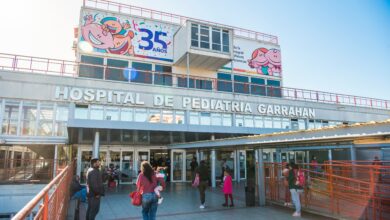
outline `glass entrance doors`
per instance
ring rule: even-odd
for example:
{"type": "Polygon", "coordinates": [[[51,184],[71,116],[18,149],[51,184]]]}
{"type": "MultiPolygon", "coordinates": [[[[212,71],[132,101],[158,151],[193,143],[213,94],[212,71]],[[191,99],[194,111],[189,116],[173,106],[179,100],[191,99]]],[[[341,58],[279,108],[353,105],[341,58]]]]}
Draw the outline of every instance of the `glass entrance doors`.
{"type": "Polygon", "coordinates": [[[133,168],[134,168],[134,155],[133,151],[122,151],[121,154],[121,160],[120,165],[121,175],[120,179],[121,183],[131,183],[136,180],[137,176],[137,174],[133,168]]]}
{"type": "Polygon", "coordinates": [[[246,179],[246,151],[244,150],[240,150],[239,153],[239,166],[240,170],[239,171],[240,175],[240,179],[246,179]]]}
{"type": "Polygon", "coordinates": [[[183,150],[172,150],[171,153],[172,162],[171,165],[171,178],[172,182],[180,182],[185,181],[185,171],[184,167],[186,167],[185,163],[186,161],[185,159],[184,161],[185,155],[185,151],[183,150]]]}
{"type": "Polygon", "coordinates": [[[136,168],[137,174],[138,175],[139,171],[140,173],[141,168],[140,166],[143,161],[149,161],[150,159],[150,152],[147,148],[147,150],[145,150],[139,149],[141,150],[137,150],[136,153],[137,157],[136,158],[137,164],[136,168]]]}

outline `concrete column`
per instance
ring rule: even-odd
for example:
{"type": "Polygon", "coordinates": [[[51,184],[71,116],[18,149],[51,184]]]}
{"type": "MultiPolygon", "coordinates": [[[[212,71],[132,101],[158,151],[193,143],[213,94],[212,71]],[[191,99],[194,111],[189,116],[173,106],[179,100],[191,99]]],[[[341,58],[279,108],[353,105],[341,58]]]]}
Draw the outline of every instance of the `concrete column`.
{"type": "Polygon", "coordinates": [[[276,161],[277,163],[281,163],[282,161],[281,154],[281,150],[280,149],[276,149],[276,161]]]}
{"type": "Polygon", "coordinates": [[[352,168],[352,175],[355,179],[356,177],[356,167],[353,165],[355,165],[356,157],[356,147],[353,146],[355,145],[351,145],[350,147],[350,151],[351,155],[350,155],[353,167],[352,168]]]}
{"type": "Polygon", "coordinates": [[[95,133],[94,144],[93,142],[92,157],[95,158],[99,158],[99,139],[100,141],[99,137],[100,139],[99,131],[96,131],[95,133]]]}
{"type": "Polygon", "coordinates": [[[211,152],[211,179],[212,187],[216,187],[216,151],[213,149],[211,152]]]}
{"type": "Polygon", "coordinates": [[[199,150],[196,150],[196,156],[198,164],[200,163],[201,157],[200,159],[200,154],[199,150]]]}
{"type": "Polygon", "coordinates": [[[236,179],[237,183],[239,183],[241,178],[240,173],[240,152],[239,150],[235,150],[235,156],[236,164],[235,168],[236,172],[235,171],[236,175],[236,179]]]}
{"type": "Polygon", "coordinates": [[[81,149],[78,145],[77,152],[77,168],[76,175],[80,175],[80,178],[82,178],[81,173],[81,149]]]}
{"type": "Polygon", "coordinates": [[[328,149],[328,160],[331,161],[332,161],[332,149],[328,149]]]}
{"type": "Polygon", "coordinates": [[[186,65],[187,79],[187,88],[190,88],[190,81],[189,74],[190,76],[189,61],[189,52],[187,52],[186,57],[186,65]]]}
{"type": "Polygon", "coordinates": [[[55,145],[54,157],[53,164],[53,178],[57,175],[56,168],[57,170],[57,166],[58,160],[57,162],[58,158],[58,145],[55,145]]]}
{"type": "Polygon", "coordinates": [[[10,161],[10,168],[12,169],[14,167],[15,161],[14,157],[15,153],[13,148],[12,146],[10,161]]]}
{"type": "Polygon", "coordinates": [[[310,163],[311,162],[310,157],[310,155],[309,151],[306,151],[306,163],[310,163]]]}
{"type": "Polygon", "coordinates": [[[265,180],[264,167],[263,154],[263,150],[261,149],[257,149],[256,152],[256,157],[257,173],[258,191],[259,201],[259,205],[261,206],[265,206],[266,202],[265,183],[264,185],[265,180]]]}

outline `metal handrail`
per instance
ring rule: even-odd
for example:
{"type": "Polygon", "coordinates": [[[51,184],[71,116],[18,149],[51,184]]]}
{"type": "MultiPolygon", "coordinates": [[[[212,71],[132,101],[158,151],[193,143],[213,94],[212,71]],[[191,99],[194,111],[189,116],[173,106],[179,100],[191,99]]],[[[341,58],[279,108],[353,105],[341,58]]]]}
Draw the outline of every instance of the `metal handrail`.
{"type": "Polygon", "coordinates": [[[137,15],[143,17],[174,23],[182,26],[185,21],[189,20],[214,26],[223,27],[233,29],[235,35],[268,42],[276,44],[278,43],[278,38],[272,35],[241,28],[236,27],[222,24],[205,20],[192,18],[175,14],[149,9],[131,5],[127,5],[122,3],[114,2],[106,0],[83,0],[83,6],[117,12],[122,13],[126,13],[132,15],[137,15]]]}
{"type": "Polygon", "coordinates": [[[42,215],[42,218],[35,217],[35,219],[41,219],[45,220],[50,219],[49,215],[49,204],[52,199],[58,196],[54,202],[59,202],[61,197],[63,203],[60,210],[50,210],[51,211],[58,211],[54,213],[55,215],[65,217],[64,215],[67,210],[66,210],[69,195],[69,191],[68,186],[69,188],[70,181],[73,175],[74,167],[74,162],[65,168],[47,185],[31,200],[11,219],[14,220],[23,220],[32,213],[35,207],[43,200],[43,203],[41,204],[37,213],[38,216],[42,215]],[[49,194],[53,189],[54,191],[49,195],[49,194]],[[63,189],[63,192],[59,191],[63,189]]]}
{"type": "MultiPolygon", "coordinates": [[[[343,105],[367,107],[381,109],[390,109],[390,100],[386,100],[373,98],[349,95],[327,92],[295,88],[271,86],[245,82],[232,81],[212,78],[173,73],[167,73],[141,70],[138,72],[148,72],[152,74],[151,84],[155,84],[154,76],[159,75],[169,75],[176,79],[189,77],[192,79],[210,81],[212,84],[211,91],[226,92],[218,89],[218,83],[232,84],[232,92],[247,95],[264,95],[262,94],[251,93],[251,88],[259,88],[263,89],[268,93],[263,96],[277,97],[286,99],[324,103],[331,103],[343,105]],[[249,91],[244,93],[234,90],[234,85],[244,85],[249,91]]],[[[5,70],[20,71],[43,74],[64,76],[69,77],[79,77],[79,72],[80,66],[94,67],[103,69],[103,79],[108,80],[106,74],[107,70],[117,70],[128,71],[130,68],[121,68],[104,65],[99,65],[63,60],[28,56],[0,53],[0,69],[5,70]]],[[[177,80],[172,80],[172,87],[190,88],[187,82],[185,87],[178,85],[177,80]]],[[[123,82],[138,83],[130,80],[123,82]]]]}

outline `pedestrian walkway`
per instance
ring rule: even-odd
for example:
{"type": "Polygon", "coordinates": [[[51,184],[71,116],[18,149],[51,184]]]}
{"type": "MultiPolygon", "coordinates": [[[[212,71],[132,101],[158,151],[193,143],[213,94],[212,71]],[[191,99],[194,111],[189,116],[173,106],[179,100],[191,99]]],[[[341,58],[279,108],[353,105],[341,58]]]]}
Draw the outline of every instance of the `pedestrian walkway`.
{"type": "MultiPolygon", "coordinates": [[[[206,192],[206,208],[202,210],[198,208],[200,204],[198,190],[193,188],[189,184],[183,183],[172,183],[167,185],[167,189],[162,194],[164,198],[163,204],[158,207],[157,215],[157,219],[176,220],[183,219],[187,220],[196,219],[222,219],[226,220],[233,219],[292,219],[291,215],[294,211],[291,209],[272,205],[264,207],[245,207],[245,194],[242,185],[235,184],[234,200],[235,204],[235,208],[226,208],[221,206],[224,201],[224,196],[220,188],[209,188],[206,192]]],[[[130,204],[129,192],[134,190],[134,185],[119,186],[117,189],[107,189],[106,196],[102,199],[100,211],[97,217],[98,220],[106,220],[113,219],[126,220],[141,219],[141,207],[136,207],[130,204]]],[[[328,219],[328,218],[303,212],[301,219],[328,219]]],[[[80,214],[84,216],[87,205],[83,203],[83,207],[80,214]]]]}

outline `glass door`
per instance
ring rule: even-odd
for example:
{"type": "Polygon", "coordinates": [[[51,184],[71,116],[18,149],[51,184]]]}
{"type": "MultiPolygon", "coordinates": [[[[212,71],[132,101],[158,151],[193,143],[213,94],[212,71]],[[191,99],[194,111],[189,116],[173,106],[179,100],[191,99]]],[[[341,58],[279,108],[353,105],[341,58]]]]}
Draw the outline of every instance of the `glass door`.
{"type": "Polygon", "coordinates": [[[240,179],[246,179],[246,151],[244,150],[240,150],[239,153],[239,164],[240,172],[239,170],[240,174],[240,179]]]}
{"type": "Polygon", "coordinates": [[[134,169],[134,155],[133,151],[122,151],[121,154],[120,171],[121,169],[121,177],[120,179],[121,183],[131,183],[136,180],[137,176],[137,174],[134,169]]]}
{"type": "Polygon", "coordinates": [[[81,171],[79,175],[80,177],[80,181],[81,183],[85,183],[86,181],[86,176],[87,172],[90,167],[90,161],[92,158],[92,151],[81,151],[81,157],[80,161],[81,161],[80,171],[81,171]]]}
{"type": "Polygon", "coordinates": [[[150,159],[150,151],[146,149],[144,150],[137,150],[136,156],[137,154],[136,162],[136,164],[137,176],[139,172],[140,172],[141,168],[140,166],[143,161],[149,161],[150,159]]]}
{"type": "Polygon", "coordinates": [[[188,181],[192,181],[193,180],[195,176],[195,172],[191,169],[191,163],[194,158],[196,158],[196,162],[197,162],[199,166],[199,162],[196,153],[196,151],[186,151],[186,159],[185,163],[186,169],[186,176],[185,174],[186,179],[184,180],[188,181]]]}
{"type": "Polygon", "coordinates": [[[185,163],[184,157],[185,159],[185,151],[183,150],[172,150],[171,153],[172,162],[171,165],[171,177],[172,182],[181,182],[185,180],[185,175],[184,171],[185,163]]]}

